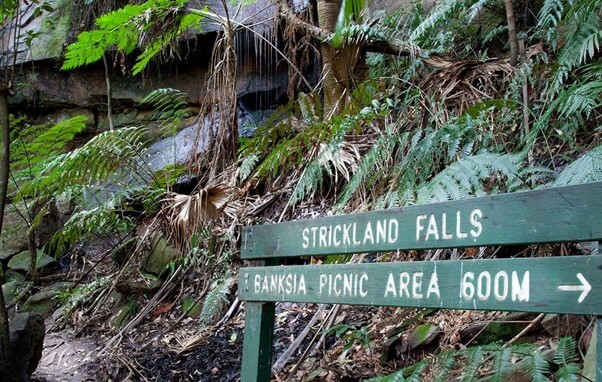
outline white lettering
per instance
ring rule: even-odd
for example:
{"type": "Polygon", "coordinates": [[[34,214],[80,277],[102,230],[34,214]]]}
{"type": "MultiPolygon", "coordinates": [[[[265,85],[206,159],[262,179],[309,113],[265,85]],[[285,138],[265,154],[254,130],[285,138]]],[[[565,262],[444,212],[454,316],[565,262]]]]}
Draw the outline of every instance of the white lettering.
{"type": "Polygon", "coordinates": [[[388,236],[389,236],[388,241],[391,245],[397,241],[398,237],[398,232],[399,228],[398,227],[398,223],[397,219],[391,219],[389,220],[388,231],[388,236]]]}
{"type": "Polygon", "coordinates": [[[364,288],[364,282],[367,282],[368,280],[368,276],[366,273],[362,273],[359,280],[359,292],[360,296],[364,297],[367,296],[368,292],[367,289],[364,288]]]}
{"type": "Polygon", "coordinates": [[[309,247],[309,240],[308,236],[309,232],[309,227],[308,229],[307,227],[303,229],[302,234],[303,241],[302,246],[305,250],[306,249],[309,247]]]}
{"type": "Polygon", "coordinates": [[[477,296],[481,301],[485,301],[489,298],[491,291],[491,277],[489,272],[481,272],[477,280],[477,296]]]}
{"type": "Polygon", "coordinates": [[[413,274],[412,297],[416,299],[420,299],[423,298],[423,294],[421,293],[423,272],[417,272],[413,274]]]}
{"type": "Polygon", "coordinates": [[[400,282],[399,297],[403,297],[405,293],[405,297],[409,298],[410,296],[408,287],[410,282],[410,276],[408,272],[401,272],[399,278],[400,282]]]}
{"type": "Polygon", "coordinates": [[[393,297],[396,297],[397,295],[394,279],[394,278],[392,273],[389,273],[384,297],[388,297],[388,293],[392,293],[393,297]]]}
{"type": "Polygon", "coordinates": [[[442,215],[442,239],[446,240],[449,239],[453,238],[453,235],[448,233],[447,232],[447,215],[448,214],[444,213],[442,215]]]}
{"type": "Polygon", "coordinates": [[[470,230],[470,233],[472,237],[476,238],[480,236],[482,232],[482,225],[480,221],[479,220],[483,216],[481,211],[480,209],[476,209],[471,212],[470,217],[470,221],[471,225],[475,228],[470,230]]]}
{"type": "Polygon", "coordinates": [[[319,246],[322,247],[327,247],[328,245],[326,240],[327,232],[327,227],[325,226],[320,226],[319,229],[319,246]]]}
{"type": "Polygon", "coordinates": [[[351,227],[351,224],[344,224],[343,233],[343,245],[351,245],[351,243],[350,232],[349,231],[351,227]]]}
{"type": "Polygon", "coordinates": [[[421,221],[427,218],[427,215],[418,215],[416,219],[416,241],[419,241],[421,232],[425,228],[422,224],[421,221]]]}
{"type": "Polygon", "coordinates": [[[363,242],[364,245],[368,243],[369,240],[371,244],[374,244],[374,239],[372,230],[372,226],[370,222],[368,222],[366,226],[363,242]]]}
{"type": "Polygon", "coordinates": [[[472,272],[466,272],[463,276],[461,283],[461,298],[468,300],[472,299],[474,295],[474,284],[473,286],[472,282],[474,279],[474,273],[472,272]]]}
{"type": "Polygon", "coordinates": [[[456,237],[462,239],[467,237],[467,233],[461,231],[461,213],[462,212],[458,211],[456,213],[456,237]]]}
{"type": "Polygon", "coordinates": [[[502,301],[506,299],[508,295],[508,274],[504,271],[499,271],[494,278],[494,296],[498,301],[502,301]]]}
{"type": "Polygon", "coordinates": [[[261,289],[261,276],[258,274],[256,274],[254,278],[254,293],[259,293],[261,289]]]}
{"type": "Polygon", "coordinates": [[[430,279],[427,292],[426,299],[430,298],[430,295],[434,293],[435,294],[436,294],[438,299],[440,299],[440,293],[438,283],[438,277],[436,272],[433,272],[430,279]]]}
{"type": "Polygon", "coordinates": [[[381,221],[380,220],[376,222],[376,243],[383,243],[387,241],[387,221],[388,220],[384,219],[381,221]]]}
{"type": "Polygon", "coordinates": [[[435,217],[434,215],[430,215],[429,221],[426,234],[425,241],[427,241],[428,240],[430,235],[434,235],[435,239],[435,240],[439,240],[439,235],[435,217]]]}
{"type": "Polygon", "coordinates": [[[530,276],[529,271],[526,271],[523,276],[522,282],[519,282],[518,275],[516,271],[512,271],[512,301],[523,301],[528,302],[530,297],[530,276]]]}
{"type": "Polygon", "coordinates": [[[337,232],[341,232],[341,226],[337,224],[334,228],[333,233],[333,242],[336,247],[340,246],[342,240],[338,239],[338,235],[337,232]]]}

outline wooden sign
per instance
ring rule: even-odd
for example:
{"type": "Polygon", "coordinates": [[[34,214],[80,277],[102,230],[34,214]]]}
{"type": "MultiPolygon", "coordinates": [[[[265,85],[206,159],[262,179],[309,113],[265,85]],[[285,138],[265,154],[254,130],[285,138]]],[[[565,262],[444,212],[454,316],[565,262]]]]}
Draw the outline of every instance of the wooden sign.
{"type": "Polygon", "coordinates": [[[578,241],[592,241],[602,239],[602,221],[596,207],[602,202],[602,182],[485,197],[350,215],[345,215],[244,228],[240,256],[245,259],[384,251],[400,249],[428,249],[513,244],[578,241]]]}
{"type": "Polygon", "coordinates": [[[568,257],[523,258],[488,260],[440,261],[331,265],[252,267],[241,269],[239,279],[239,296],[244,301],[284,301],[382,306],[404,306],[472,310],[493,310],[602,315],[602,256],[566,256],[568,257]]]}

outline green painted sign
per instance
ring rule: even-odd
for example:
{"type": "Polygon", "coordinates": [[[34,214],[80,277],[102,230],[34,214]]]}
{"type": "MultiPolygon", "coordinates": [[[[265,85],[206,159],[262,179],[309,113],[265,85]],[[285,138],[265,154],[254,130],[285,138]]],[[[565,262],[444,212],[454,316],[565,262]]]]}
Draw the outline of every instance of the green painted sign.
{"type": "Polygon", "coordinates": [[[519,311],[602,315],[602,256],[569,256],[563,257],[416,262],[328,265],[253,267],[241,269],[239,277],[239,295],[242,300],[253,301],[284,301],[383,306],[408,306],[453,309],[519,311]]]}
{"type": "Polygon", "coordinates": [[[259,226],[247,227],[243,231],[241,257],[245,259],[347,253],[386,251],[401,249],[430,249],[495,245],[577,241],[592,241],[602,239],[602,223],[599,212],[602,199],[602,182],[581,185],[476,198],[350,215],[345,215],[259,226]]]}

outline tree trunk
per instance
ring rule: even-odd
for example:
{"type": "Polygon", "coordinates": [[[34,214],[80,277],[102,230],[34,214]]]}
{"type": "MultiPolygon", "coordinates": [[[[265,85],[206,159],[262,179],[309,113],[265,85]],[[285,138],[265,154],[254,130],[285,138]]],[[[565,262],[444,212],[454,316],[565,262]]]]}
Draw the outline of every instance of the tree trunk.
{"type": "MultiPolygon", "coordinates": [[[[344,85],[340,76],[342,67],[346,64],[342,62],[335,62],[337,57],[337,50],[327,43],[321,43],[320,49],[322,58],[322,67],[323,95],[324,99],[323,104],[323,118],[326,120],[337,114],[343,108],[344,85]]],[[[317,5],[319,27],[329,32],[334,31],[341,6],[340,0],[318,0],[317,5]]],[[[345,50],[345,47],[340,48],[345,50]]]]}
{"type": "MultiPolygon", "coordinates": [[[[0,128],[1,144],[2,148],[0,166],[0,234],[2,230],[9,176],[10,141],[9,130],[9,121],[7,99],[6,91],[0,91],[0,128]]],[[[10,340],[8,315],[1,286],[4,280],[4,272],[0,263],[0,342],[2,349],[1,359],[2,371],[5,373],[2,377],[4,381],[12,382],[14,380],[12,356],[10,346],[10,340]]]]}
{"type": "Polygon", "coordinates": [[[508,27],[509,40],[510,52],[510,63],[512,66],[516,66],[518,59],[519,51],[516,22],[513,8],[512,4],[512,0],[505,0],[505,7],[507,19],[508,27]]]}

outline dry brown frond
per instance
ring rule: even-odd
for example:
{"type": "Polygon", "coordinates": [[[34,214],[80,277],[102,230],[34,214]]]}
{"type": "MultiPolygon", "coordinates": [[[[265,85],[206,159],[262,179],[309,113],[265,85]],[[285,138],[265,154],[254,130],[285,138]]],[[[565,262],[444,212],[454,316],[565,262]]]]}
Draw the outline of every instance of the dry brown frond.
{"type": "Polygon", "coordinates": [[[459,116],[470,106],[487,99],[493,99],[505,89],[514,70],[507,59],[491,59],[483,61],[461,61],[449,60],[440,56],[433,56],[423,59],[425,64],[436,70],[424,80],[421,86],[433,99],[444,102],[447,110],[456,112],[459,116]]]}
{"type": "Polygon", "coordinates": [[[189,238],[198,231],[201,226],[210,220],[221,216],[224,209],[231,195],[231,189],[226,184],[221,183],[216,185],[200,189],[196,192],[190,195],[179,194],[174,192],[169,192],[164,200],[165,205],[163,212],[168,224],[167,225],[170,232],[170,236],[175,245],[182,253],[186,253],[189,248],[189,238]]]}
{"type": "Polygon", "coordinates": [[[335,171],[330,175],[334,176],[335,183],[338,179],[338,174],[341,174],[348,182],[351,175],[356,169],[361,158],[358,148],[355,144],[344,141],[339,144],[339,150],[334,152],[328,148],[328,145],[324,144],[320,144],[320,154],[318,155],[321,166],[328,169],[330,164],[335,171]]]}

